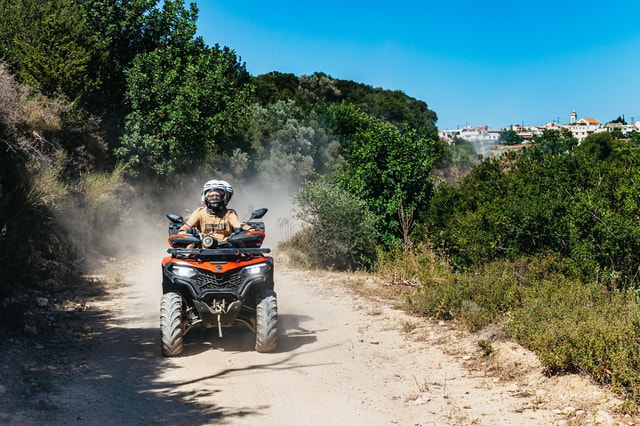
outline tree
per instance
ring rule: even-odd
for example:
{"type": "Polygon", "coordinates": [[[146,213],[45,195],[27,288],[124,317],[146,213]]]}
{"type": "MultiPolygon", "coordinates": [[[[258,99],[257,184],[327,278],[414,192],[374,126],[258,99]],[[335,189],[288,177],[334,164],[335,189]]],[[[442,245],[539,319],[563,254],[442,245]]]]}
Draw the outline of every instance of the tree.
{"type": "Polygon", "coordinates": [[[457,137],[449,144],[443,144],[443,155],[434,166],[434,175],[439,178],[446,180],[450,184],[456,184],[471,171],[473,167],[479,163],[479,155],[476,151],[472,143],[462,138],[457,137]]]}
{"type": "Polygon", "coordinates": [[[501,133],[499,138],[499,142],[505,145],[516,145],[522,143],[522,136],[519,135],[516,131],[512,130],[508,130],[501,133]]]}
{"type": "Polygon", "coordinates": [[[252,82],[256,89],[255,94],[256,101],[263,107],[278,101],[293,100],[298,87],[298,77],[290,73],[270,72],[252,78],[252,82]]]}
{"type": "Polygon", "coordinates": [[[573,135],[570,130],[566,129],[557,130],[555,129],[545,129],[541,135],[536,135],[533,137],[532,144],[539,146],[543,152],[555,155],[568,153],[572,153],[576,146],[578,146],[578,141],[573,135]]]}
{"type": "Polygon", "coordinates": [[[607,132],[601,132],[588,135],[576,149],[576,154],[585,155],[598,160],[604,160],[611,155],[613,148],[613,141],[614,139],[611,133],[607,132]]]}
{"type": "Polygon", "coordinates": [[[116,151],[117,156],[127,161],[134,175],[140,173],[163,178],[184,174],[192,169],[194,162],[206,160],[208,156],[216,154],[222,141],[232,130],[247,104],[250,88],[246,83],[246,70],[237,61],[235,53],[227,48],[223,49],[206,47],[198,39],[181,45],[161,47],[151,52],[138,55],[127,72],[128,88],[125,98],[131,111],[126,118],[125,134],[121,145],[116,151]]]}
{"type": "Polygon", "coordinates": [[[624,142],[614,140],[608,132],[590,135],[571,153],[561,148],[559,132],[546,133],[552,140],[538,139],[531,147],[521,151],[504,154],[500,159],[484,161],[467,176],[458,187],[441,184],[437,188],[424,221],[433,239],[441,242],[448,256],[458,267],[477,266],[501,259],[514,259],[551,253],[565,259],[590,279],[596,279],[617,288],[637,287],[637,266],[640,262],[640,203],[637,198],[640,191],[640,156],[635,148],[624,142]]]}
{"type": "Polygon", "coordinates": [[[624,125],[628,124],[622,116],[618,116],[616,119],[611,121],[611,123],[619,123],[624,125]]]}
{"type": "Polygon", "coordinates": [[[336,178],[352,194],[365,201],[368,208],[376,218],[376,228],[381,241],[390,245],[401,236],[397,214],[401,205],[408,211],[419,211],[426,209],[433,190],[432,166],[442,155],[443,146],[440,141],[420,136],[415,130],[402,133],[394,126],[372,117],[350,105],[342,104],[334,109],[336,133],[343,138],[343,155],[346,161],[336,178]]]}
{"type": "Polygon", "coordinates": [[[323,73],[318,72],[310,75],[303,75],[297,78],[295,75],[272,72],[255,77],[253,80],[257,88],[256,93],[257,100],[263,107],[278,100],[284,100],[293,99],[306,114],[320,105],[334,105],[342,102],[354,105],[364,112],[381,120],[392,124],[402,132],[413,129],[423,136],[431,138],[437,138],[437,130],[435,124],[438,116],[433,111],[429,110],[426,103],[408,96],[401,91],[386,90],[351,81],[335,79],[323,73]]]}
{"type": "MultiPolygon", "coordinates": [[[[115,121],[114,126],[118,126],[117,121],[123,117],[123,102],[126,85],[125,71],[138,54],[151,51],[158,47],[161,39],[166,39],[171,33],[162,34],[155,27],[159,19],[158,12],[151,14],[158,6],[159,0],[75,0],[84,12],[86,29],[95,35],[96,43],[88,70],[91,76],[99,80],[100,90],[92,94],[85,104],[91,112],[101,115],[108,114],[115,121]]],[[[166,1],[168,5],[176,4],[176,1],[166,1]]],[[[172,19],[167,16],[165,20],[172,19]]]]}
{"type": "Polygon", "coordinates": [[[92,33],[87,30],[85,17],[82,10],[74,0],[0,0],[0,56],[8,60],[17,79],[48,96],[63,95],[72,100],[76,100],[97,87],[99,81],[88,73],[88,69],[96,40],[92,33]]]}
{"type": "Polygon", "coordinates": [[[402,132],[412,130],[423,136],[433,139],[437,138],[437,130],[435,124],[437,120],[436,112],[428,109],[428,105],[424,102],[408,96],[401,91],[376,88],[360,83],[344,80],[336,80],[336,87],[341,93],[339,100],[355,105],[361,110],[383,121],[391,123],[402,132]]]}
{"type": "Polygon", "coordinates": [[[277,101],[264,107],[257,104],[253,105],[247,119],[245,137],[250,143],[250,151],[254,169],[262,180],[278,187],[295,188],[305,181],[314,179],[316,174],[325,174],[331,171],[332,165],[341,161],[338,148],[339,144],[334,137],[320,122],[321,118],[314,113],[307,114],[292,100],[277,101]]]}
{"type": "MultiPolygon", "coordinates": [[[[107,140],[109,147],[114,148],[119,145],[124,127],[125,116],[132,112],[130,103],[126,101],[129,69],[133,66],[134,59],[140,54],[150,54],[158,49],[167,49],[170,45],[178,48],[194,38],[198,10],[193,2],[186,8],[183,0],[74,0],[84,11],[86,30],[93,34],[96,41],[88,68],[89,75],[99,82],[100,89],[89,93],[82,101],[82,106],[91,113],[102,117],[107,133],[107,140]]],[[[186,50],[179,54],[187,54],[186,50]]]]}

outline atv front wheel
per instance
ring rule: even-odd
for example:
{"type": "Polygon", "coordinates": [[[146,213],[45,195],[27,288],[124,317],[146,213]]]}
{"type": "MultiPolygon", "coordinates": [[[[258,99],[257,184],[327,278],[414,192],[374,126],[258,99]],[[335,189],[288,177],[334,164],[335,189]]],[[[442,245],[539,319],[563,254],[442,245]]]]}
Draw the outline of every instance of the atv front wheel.
{"type": "Polygon", "coordinates": [[[277,302],[276,293],[272,290],[263,290],[258,296],[256,311],[256,340],[255,347],[256,351],[263,353],[271,352],[275,350],[278,342],[277,309],[277,302]]]}
{"type": "Polygon", "coordinates": [[[169,357],[178,355],[182,353],[184,347],[183,342],[182,311],[182,298],[178,293],[170,292],[163,295],[161,299],[160,320],[161,318],[161,334],[162,354],[169,357]]]}

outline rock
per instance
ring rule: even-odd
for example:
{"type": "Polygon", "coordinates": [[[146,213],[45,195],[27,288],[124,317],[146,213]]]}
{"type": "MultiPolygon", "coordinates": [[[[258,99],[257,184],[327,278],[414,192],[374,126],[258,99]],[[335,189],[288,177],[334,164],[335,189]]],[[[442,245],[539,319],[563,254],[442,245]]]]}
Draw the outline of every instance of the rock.
{"type": "Polygon", "coordinates": [[[598,410],[598,411],[595,416],[595,424],[600,425],[612,425],[615,423],[610,415],[610,414],[602,410],[598,410]]]}
{"type": "Polygon", "coordinates": [[[428,403],[430,400],[431,402],[431,397],[427,395],[422,395],[414,401],[415,405],[422,405],[428,403]]]}
{"type": "Polygon", "coordinates": [[[585,388],[588,384],[588,382],[580,377],[573,377],[570,381],[570,386],[573,388],[577,389],[581,389],[585,388]]]}
{"type": "Polygon", "coordinates": [[[41,289],[46,291],[50,293],[54,293],[59,291],[61,287],[60,284],[57,280],[53,278],[50,278],[43,281],[42,281],[38,284],[41,289]]]}

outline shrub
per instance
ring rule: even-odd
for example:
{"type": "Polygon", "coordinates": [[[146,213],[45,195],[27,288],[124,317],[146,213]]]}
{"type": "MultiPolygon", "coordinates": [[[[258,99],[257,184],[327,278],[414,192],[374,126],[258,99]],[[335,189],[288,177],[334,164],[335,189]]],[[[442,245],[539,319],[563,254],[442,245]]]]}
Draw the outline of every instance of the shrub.
{"type": "Polygon", "coordinates": [[[421,276],[421,284],[406,296],[407,305],[414,311],[434,318],[456,320],[471,330],[477,330],[491,323],[505,322],[505,332],[524,346],[536,353],[549,374],[575,372],[588,374],[599,383],[609,385],[616,391],[628,397],[630,407],[640,400],[640,297],[637,290],[613,290],[602,282],[586,280],[579,267],[573,261],[554,255],[542,255],[510,261],[497,261],[464,273],[450,272],[431,276],[427,274],[421,276]]]}
{"type": "Polygon", "coordinates": [[[308,182],[294,197],[294,202],[298,209],[296,216],[306,224],[298,234],[292,238],[289,244],[303,252],[312,266],[343,270],[369,269],[374,265],[376,257],[376,247],[373,217],[368,212],[363,202],[355,198],[335,184],[327,181],[308,182]]]}
{"type": "Polygon", "coordinates": [[[629,394],[635,398],[640,397],[640,304],[636,293],[629,291],[610,291],[601,284],[558,278],[543,280],[522,290],[522,304],[511,313],[511,320],[506,328],[507,333],[535,352],[549,373],[574,372],[586,372],[601,384],[609,384],[617,391],[629,394]]]}

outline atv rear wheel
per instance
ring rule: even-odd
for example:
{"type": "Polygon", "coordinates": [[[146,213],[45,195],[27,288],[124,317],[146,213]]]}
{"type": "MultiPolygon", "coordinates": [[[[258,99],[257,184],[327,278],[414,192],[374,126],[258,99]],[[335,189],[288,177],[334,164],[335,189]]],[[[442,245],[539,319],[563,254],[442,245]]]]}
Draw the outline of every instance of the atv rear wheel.
{"type": "Polygon", "coordinates": [[[161,313],[160,317],[161,321],[161,346],[162,354],[169,357],[178,355],[182,353],[184,347],[183,342],[182,311],[182,298],[178,293],[170,292],[163,295],[161,299],[161,313]]]}
{"type": "Polygon", "coordinates": [[[255,347],[256,351],[263,353],[271,352],[275,350],[278,342],[277,309],[277,300],[276,293],[272,290],[263,290],[258,296],[256,308],[256,340],[255,347]]]}

